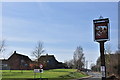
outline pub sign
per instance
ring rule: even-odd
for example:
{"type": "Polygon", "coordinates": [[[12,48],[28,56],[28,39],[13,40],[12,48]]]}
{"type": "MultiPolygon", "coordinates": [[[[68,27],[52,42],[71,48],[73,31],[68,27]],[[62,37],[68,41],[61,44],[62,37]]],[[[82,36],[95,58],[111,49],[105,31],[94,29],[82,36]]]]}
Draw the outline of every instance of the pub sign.
{"type": "Polygon", "coordinates": [[[98,41],[96,42],[103,41],[108,41],[109,39],[109,19],[107,18],[103,18],[105,19],[99,19],[93,20],[94,28],[94,41],[98,41]]]}

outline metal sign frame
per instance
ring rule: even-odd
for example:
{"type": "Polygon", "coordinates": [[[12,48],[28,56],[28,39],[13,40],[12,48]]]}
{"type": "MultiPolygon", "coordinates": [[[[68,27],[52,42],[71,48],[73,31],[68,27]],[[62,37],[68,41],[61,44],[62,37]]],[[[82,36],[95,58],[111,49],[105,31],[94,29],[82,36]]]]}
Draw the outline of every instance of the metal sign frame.
{"type": "Polygon", "coordinates": [[[34,69],[34,73],[40,73],[40,69],[34,69]]]}
{"type": "Polygon", "coordinates": [[[96,42],[103,41],[109,41],[110,39],[110,34],[109,36],[110,30],[109,19],[107,18],[103,18],[105,19],[99,19],[93,20],[94,26],[94,41],[98,41],[96,42]]]}
{"type": "Polygon", "coordinates": [[[41,64],[39,66],[41,70],[43,67],[43,65],[41,64]]]}

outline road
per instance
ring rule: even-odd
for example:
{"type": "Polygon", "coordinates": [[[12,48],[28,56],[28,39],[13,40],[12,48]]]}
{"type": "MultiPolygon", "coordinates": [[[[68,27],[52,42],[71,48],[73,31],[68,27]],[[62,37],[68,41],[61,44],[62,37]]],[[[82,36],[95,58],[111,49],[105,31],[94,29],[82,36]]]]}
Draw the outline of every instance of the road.
{"type": "Polygon", "coordinates": [[[87,74],[93,77],[82,79],[77,79],[80,80],[101,80],[101,74],[97,72],[88,72],[87,74]]]}

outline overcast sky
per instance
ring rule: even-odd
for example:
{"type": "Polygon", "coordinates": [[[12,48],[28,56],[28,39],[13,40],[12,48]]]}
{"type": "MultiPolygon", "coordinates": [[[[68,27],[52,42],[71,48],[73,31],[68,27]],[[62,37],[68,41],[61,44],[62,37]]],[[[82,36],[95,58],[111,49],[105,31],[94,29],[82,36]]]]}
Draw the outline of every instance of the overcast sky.
{"type": "Polygon", "coordinates": [[[44,48],[48,54],[54,54],[57,60],[60,61],[64,62],[65,60],[69,60],[73,58],[73,53],[75,50],[77,46],[82,46],[87,61],[88,59],[90,63],[91,62],[95,62],[100,54],[99,51],[99,44],[96,42],[94,42],[93,35],[93,21],[94,19],[98,19],[101,14],[104,18],[109,18],[110,20],[110,41],[106,42],[107,44],[110,43],[113,52],[117,50],[117,46],[118,37],[117,39],[118,33],[118,3],[116,2],[20,2],[5,2],[7,3],[2,3],[2,35],[4,40],[5,38],[6,42],[6,51],[5,51],[3,56],[2,57],[6,58],[10,56],[14,50],[20,53],[28,56],[33,59],[34,58],[31,54],[35,47],[37,43],[37,41],[42,41],[44,44],[44,48]]]}

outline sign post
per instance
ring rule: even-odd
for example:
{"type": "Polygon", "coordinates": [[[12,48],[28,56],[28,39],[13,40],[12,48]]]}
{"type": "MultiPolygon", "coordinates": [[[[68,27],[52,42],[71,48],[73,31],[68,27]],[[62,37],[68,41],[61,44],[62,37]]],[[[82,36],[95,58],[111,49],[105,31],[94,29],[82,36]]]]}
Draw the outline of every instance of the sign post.
{"type": "Polygon", "coordinates": [[[43,67],[43,65],[41,64],[39,66],[41,70],[43,67]]]}
{"type": "Polygon", "coordinates": [[[39,73],[40,70],[38,69],[34,69],[34,78],[36,78],[36,73],[39,73]]]}
{"type": "Polygon", "coordinates": [[[42,74],[43,72],[43,68],[42,70],[43,66],[41,63],[40,66],[39,64],[40,69],[34,69],[34,78],[36,78],[36,73],[40,73],[40,80],[41,80],[42,76],[41,72],[42,74]]]}
{"type": "Polygon", "coordinates": [[[42,78],[43,68],[42,70],[43,66],[42,64],[39,65],[40,69],[40,79],[42,78]]]}
{"type": "Polygon", "coordinates": [[[102,80],[105,80],[106,76],[106,70],[105,61],[104,48],[104,41],[100,41],[102,42],[99,42],[100,46],[100,50],[101,56],[100,55],[101,63],[101,68],[102,76],[102,80]]]}
{"type": "Polygon", "coordinates": [[[94,28],[94,41],[98,42],[100,45],[100,52],[101,56],[100,54],[101,64],[101,68],[102,76],[102,80],[106,80],[106,70],[105,61],[104,48],[104,43],[109,40],[109,19],[108,18],[102,19],[104,18],[100,19],[93,20],[94,28]]]}

